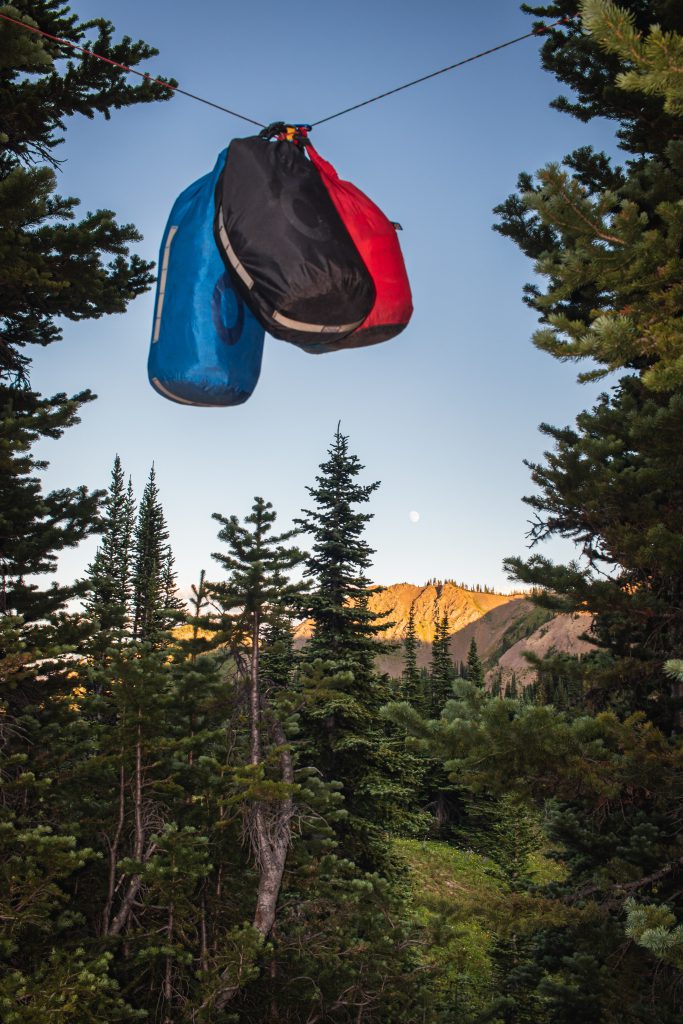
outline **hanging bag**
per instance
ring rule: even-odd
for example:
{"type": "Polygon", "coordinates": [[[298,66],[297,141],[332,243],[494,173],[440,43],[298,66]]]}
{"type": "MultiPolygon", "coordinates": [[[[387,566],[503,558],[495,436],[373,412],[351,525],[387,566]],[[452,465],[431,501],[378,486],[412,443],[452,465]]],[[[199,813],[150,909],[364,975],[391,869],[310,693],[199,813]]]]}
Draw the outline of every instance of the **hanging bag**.
{"type": "Polygon", "coordinates": [[[306,141],[307,152],[365,264],[375,286],[375,301],[370,312],[361,325],[343,339],[323,336],[313,344],[306,347],[306,351],[320,352],[371,345],[388,340],[402,331],[408,323],[413,311],[411,291],[397,235],[397,228],[371,200],[353,184],[340,178],[333,166],[319,155],[311,143],[306,141]]]}
{"type": "Polygon", "coordinates": [[[232,140],[225,167],[216,189],[215,239],[235,286],[265,329],[274,336],[304,347],[331,339],[339,341],[358,329],[371,311],[376,297],[373,281],[319,173],[296,138],[269,141],[268,130],[261,136],[232,140]]]}
{"type": "Polygon", "coordinates": [[[242,403],[251,395],[259,378],[265,332],[235,288],[216,247],[213,236],[214,198],[216,184],[225,167],[226,150],[219,155],[213,172],[199,179],[182,192],[173,206],[161,244],[148,369],[150,383],[162,396],[181,404],[201,406],[230,406],[242,403]]]}

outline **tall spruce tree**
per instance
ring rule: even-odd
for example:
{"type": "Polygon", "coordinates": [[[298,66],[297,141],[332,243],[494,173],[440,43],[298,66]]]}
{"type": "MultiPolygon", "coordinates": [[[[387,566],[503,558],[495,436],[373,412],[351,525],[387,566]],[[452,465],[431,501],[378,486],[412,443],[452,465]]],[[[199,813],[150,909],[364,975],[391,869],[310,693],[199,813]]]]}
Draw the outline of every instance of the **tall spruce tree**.
{"type": "Polygon", "coordinates": [[[213,516],[221,525],[218,538],[227,545],[227,553],[217,551],[213,556],[227,573],[227,580],[210,584],[212,598],[219,602],[223,616],[232,619],[232,650],[248,653],[249,763],[252,773],[249,831],[261,873],[254,916],[254,928],[266,939],[272,928],[291,835],[291,822],[294,812],[292,789],[294,781],[292,759],[282,724],[264,690],[261,663],[262,636],[268,624],[281,623],[284,616],[292,617],[299,612],[303,601],[302,585],[291,581],[291,574],[304,560],[304,553],[289,543],[296,534],[295,529],[276,535],[271,532],[277,517],[270,503],[256,496],[251,511],[241,524],[235,516],[225,517],[217,513],[213,516]],[[277,778],[271,783],[266,780],[267,748],[280,747],[277,778]]]}
{"type": "MultiPolygon", "coordinates": [[[[169,98],[171,91],[148,80],[133,86],[119,67],[91,59],[77,59],[63,46],[3,21],[0,27],[0,293],[0,413],[3,486],[0,490],[0,570],[2,577],[2,607],[16,610],[28,621],[40,620],[61,607],[78,588],[54,585],[46,591],[26,579],[53,572],[59,551],[75,545],[98,528],[97,504],[100,496],[78,486],[44,494],[37,472],[47,465],[30,454],[33,446],[40,438],[57,438],[78,420],[79,409],[93,397],[88,391],[69,398],[63,392],[46,399],[31,389],[29,346],[53,344],[63,336],[60,321],[97,318],[110,312],[122,312],[133,298],[150,288],[152,266],[129,252],[140,236],[132,225],[118,225],[112,212],[105,209],[76,220],[77,199],[56,194],[57,148],[63,140],[66,119],[76,114],[88,117],[137,103],[169,98]]],[[[114,61],[134,66],[158,52],[141,41],[113,42],[113,25],[103,19],[82,23],[66,4],[51,0],[17,0],[7,11],[14,18],[76,43],[89,42],[89,47],[114,61]]]]}
{"type": "Polygon", "coordinates": [[[448,614],[446,613],[435,621],[430,676],[430,706],[429,711],[432,717],[438,717],[445,703],[451,695],[452,683],[455,677],[455,672],[450,653],[450,627],[448,614]]]}
{"type": "Polygon", "coordinates": [[[361,510],[380,484],[361,484],[357,479],[364,467],[349,450],[349,442],[338,426],[314,487],[308,488],[316,507],[304,510],[297,525],[313,539],[305,571],[313,586],[306,608],[313,621],[313,635],[304,653],[306,665],[302,674],[305,702],[302,712],[302,727],[309,738],[311,759],[322,770],[324,780],[341,782],[348,817],[339,829],[340,849],[364,870],[390,872],[394,862],[386,840],[390,829],[414,827],[413,799],[420,773],[417,765],[379,720],[378,711],[390,696],[388,681],[375,667],[375,656],[385,648],[380,636],[389,625],[367,607],[373,587],[367,574],[373,553],[362,535],[373,514],[361,510]]]}
{"type": "Polygon", "coordinates": [[[169,541],[169,535],[156,481],[156,469],[152,466],[140,503],[134,538],[134,550],[132,575],[133,636],[135,640],[159,644],[164,633],[176,623],[182,604],[176,593],[173,557],[169,541]]]}
{"type": "MultiPolygon", "coordinates": [[[[680,739],[675,729],[679,696],[665,666],[682,651],[683,526],[680,514],[682,409],[681,261],[681,114],[662,64],[682,49],[683,10],[665,0],[615,6],[600,0],[582,3],[585,21],[552,32],[544,47],[544,60],[578,95],[557,105],[584,120],[598,115],[618,119],[620,144],[631,156],[626,168],[614,168],[607,157],[584,148],[539,173],[520,177],[520,193],[499,207],[500,229],[532,257],[546,287],[528,286],[525,297],[543,321],[535,344],[561,359],[593,359],[584,380],[615,371],[620,378],[572,428],[542,427],[555,446],[531,472],[539,491],[528,500],[536,515],[533,541],[559,534],[579,542],[584,561],[561,567],[538,555],[506,562],[514,576],[544,589],[537,598],[551,608],[593,611],[593,634],[605,651],[586,669],[588,714],[524,700],[491,701],[465,689],[440,723],[425,723],[401,706],[391,716],[423,738],[427,750],[447,764],[451,772],[495,799],[514,792],[543,812],[547,835],[564,867],[564,879],[544,889],[556,908],[572,906],[576,917],[563,923],[539,920],[532,942],[513,936],[500,950],[503,1001],[495,1009],[510,1020],[576,1024],[620,1019],[635,1024],[672,1024],[680,1015],[681,972],[675,946],[683,915],[680,890],[681,846],[676,823],[681,803],[680,739]]],[[[576,2],[529,9],[538,15],[578,14],[576,2]]],[[[556,693],[561,704],[571,705],[562,679],[556,693]]]]}
{"type": "Polygon", "coordinates": [[[473,636],[468,650],[467,663],[467,674],[466,678],[476,686],[483,687],[484,681],[484,672],[482,663],[478,653],[476,640],[473,636]]]}
{"type": "Polygon", "coordinates": [[[96,763],[97,739],[79,705],[78,692],[84,660],[64,661],[63,652],[79,640],[77,617],[56,616],[70,598],[83,591],[79,585],[32,582],[53,574],[59,554],[101,528],[98,510],[101,494],[78,486],[45,493],[40,474],[47,464],[34,456],[34,446],[45,438],[56,439],[78,422],[80,409],[94,397],[88,392],[42,396],[31,387],[31,348],[60,341],[63,321],[78,321],[124,311],[133,298],[150,288],[152,266],[129,252],[140,236],[132,225],[121,225],[107,208],[77,218],[78,199],[57,194],[57,152],[71,116],[109,116],[110,110],[168,97],[172,92],[147,80],[133,86],[114,61],[134,66],[158,52],[141,41],[113,41],[113,26],[105,20],[82,23],[66,4],[52,0],[17,0],[1,9],[9,16],[100,52],[110,63],[75,57],[72,50],[4,21],[0,23],[0,447],[0,636],[0,673],[3,684],[3,733],[1,741],[3,898],[0,985],[0,1016],[22,1020],[47,1020],[57,1012],[85,1019],[132,1021],[139,1016],[121,995],[111,971],[111,953],[95,949],[84,925],[91,906],[87,896],[76,910],[70,901],[76,889],[92,893],[83,875],[101,863],[84,838],[93,805],[81,806],[75,796],[90,796],[93,776],[83,772],[85,760],[96,763]],[[29,774],[18,767],[30,760],[29,774]]]}
{"type": "MultiPolygon", "coordinates": [[[[233,623],[233,650],[248,650],[249,771],[245,796],[246,828],[260,872],[253,917],[253,928],[264,941],[273,929],[292,833],[293,821],[296,811],[294,800],[294,762],[283,723],[264,689],[260,662],[262,633],[266,624],[300,612],[303,601],[302,586],[290,580],[290,575],[304,560],[304,553],[289,543],[296,533],[293,529],[276,536],[271,532],[277,517],[270,503],[256,496],[251,511],[241,524],[236,516],[225,517],[217,513],[213,517],[222,525],[218,537],[227,545],[227,553],[217,552],[213,556],[227,573],[227,580],[211,585],[212,596],[219,602],[224,616],[229,616],[233,623]],[[268,760],[274,760],[277,768],[268,770],[268,760]]],[[[223,1009],[238,992],[228,974],[224,985],[215,996],[216,1005],[223,1009]]]]}
{"type": "Polygon", "coordinates": [[[100,657],[109,646],[122,640],[130,630],[131,576],[135,519],[135,505],[130,478],[126,487],[120,457],[116,455],[113,466],[110,485],[104,506],[102,539],[86,575],[87,583],[86,612],[94,619],[96,632],[93,641],[100,657]]]}
{"type": "Polygon", "coordinates": [[[379,486],[379,482],[360,484],[357,479],[364,468],[357,457],[349,452],[348,437],[342,434],[338,424],[326,461],[321,464],[315,486],[307,489],[317,505],[313,510],[303,510],[297,526],[312,537],[313,541],[305,572],[314,584],[309,604],[309,612],[313,621],[313,634],[307,650],[310,658],[322,656],[351,671],[372,674],[376,654],[382,647],[379,637],[388,624],[380,622],[382,616],[370,611],[368,605],[372,584],[367,574],[374,553],[362,536],[373,514],[361,510],[379,486]]]}
{"type": "Polygon", "coordinates": [[[401,697],[417,707],[421,696],[420,689],[421,679],[417,664],[417,652],[419,644],[415,624],[415,614],[414,605],[411,603],[405,635],[403,639],[403,648],[404,652],[401,697]]]}
{"type": "MultiPolygon", "coordinates": [[[[553,32],[543,47],[546,64],[579,93],[576,102],[563,101],[558,105],[584,120],[599,115],[618,118],[621,146],[631,156],[625,168],[615,167],[605,155],[584,147],[533,176],[521,175],[519,193],[500,205],[497,229],[514,240],[536,263],[535,269],[546,286],[527,286],[526,301],[539,313],[542,325],[534,344],[560,359],[592,361],[582,380],[616,372],[619,380],[569,427],[541,426],[553,446],[543,462],[529,464],[537,492],[525,500],[534,511],[533,543],[557,534],[575,541],[584,557],[582,564],[556,565],[540,554],[507,560],[509,573],[542,589],[540,600],[551,608],[593,612],[593,637],[615,660],[615,669],[593,674],[592,701],[648,710],[669,727],[680,713],[679,700],[663,670],[664,660],[683,651],[683,530],[680,517],[683,471],[680,437],[683,431],[683,347],[680,329],[683,276],[679,239],[683,230],[683,118],[661,83],[655,50],[662,57],[683,29],[681,7],[661,0],[616,6],[593,0],[582,5],[589,32],[577,22],[565,30],[553,32]],[[647,93],[632,90],[644,74],[647,93]],[[629,56],[624,58],[624,46],[630,37],[629,56]]],[[[532,13],[578,14],[577,4],[562,2],[532,13]]]]}

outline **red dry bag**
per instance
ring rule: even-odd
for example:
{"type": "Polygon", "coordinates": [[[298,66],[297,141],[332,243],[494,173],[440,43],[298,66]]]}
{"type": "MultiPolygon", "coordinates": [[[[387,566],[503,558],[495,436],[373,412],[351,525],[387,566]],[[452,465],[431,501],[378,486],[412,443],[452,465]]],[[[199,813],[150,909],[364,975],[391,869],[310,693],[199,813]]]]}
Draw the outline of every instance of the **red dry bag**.
{"type": "Polygon", "coordinates": [[[366,346],[385,341],[395,336],[403,330],[409,321],[413,310],[410,287],[397,235],[396,227],[372,201],[352,183],[340,179],[334,167],[320,156],[308,139],[306,149],[324,184],[375,285],[376,297],[372,309],[361,325],[344,338],[323,337],[301,347],[310,352],[319,353],[340,349],[366,346]]]}

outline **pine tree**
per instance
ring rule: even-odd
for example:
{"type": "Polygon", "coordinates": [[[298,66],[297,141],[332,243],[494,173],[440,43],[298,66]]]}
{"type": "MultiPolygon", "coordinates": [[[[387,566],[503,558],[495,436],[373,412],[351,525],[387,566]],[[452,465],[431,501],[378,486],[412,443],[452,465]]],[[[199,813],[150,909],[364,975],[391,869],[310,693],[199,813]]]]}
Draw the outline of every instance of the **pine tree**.
{"type": "Polygon", "coordinates": [[[228,574],[225,582],[211,584],[212,596],[219,601],[224,614],[231,615],[234,626],[234,644],[249,650],[249,709],[250,739],[249,762],[251,770],[249,832],[261,872],[252,927],[265,939],[272,929],[291,836],[291,824],[294,813],[293,794],[294,776],[292,756],[282,724],[263,691],[260,659],[263,628],[274,616],[293,615],[300,610],[303,599],[302,587],[290,581],[290,575],[304,560],[303,552],[288,544],[297,532],[293,530],[277,535],[271,533],[276,516],[270,503],[256,496],[251,512],[241,524],[235,515],[227,518],[217,513],[213,517],[222,525],[218,538],[227,545],[228,553],[215,552],[214,557],[228,574]],[[279,775],[271,782],[265,774],[267,743],[278,749],[279,775]]]}
{"type": "Polygon", "coordinates": [[[348,437],[344,436],[338,425],[326,461],[321,464],[316,486],[307,488],[316,505],[314,510],[302,510],[302,517],[296,521],[301,530],[314,538],[305,573],[314,583],[308,610],[315,627],[308,648],[309,659],[322,656],[351,671],[372,673],[375,655],[382,649],[379,637],[388,624],[378,621],[383,617],[369,611],[368,604],[373,587],[367,575],[373,552],[362,536],[372,514],[356,509],[366,504],[379,485],[379,481],[364,485],[355,480],[364,468],[357,457],[349,452],[348,437]]]}
{"type": "Polygon", "coordinates": [[[445,703],[451,695],[452,683],[455,677],[453,665],[450,654],[450,628],[448,614],[444,613],[442,617],[435,622],[430,677],[430,713],[432,717],[438,717],[445,703]]]}
{"type": "Polygon", "coordinates": [[[484,681],[484,673],[483,666],[478,654],[478,650],[475,638],[472,636],[467,658],[467,674],[466,678],[476,686],[483,687],[484,681]]]}
{"type": "MultiPolygon", "coordinates": [[[[76,58],[66,47],[1,21],[0,26],[0,331],[0,521],[0,672],[3,684],[1,760],[3,897],[0,987],[0,1016],[22,1020],[49,1020],[56,1012],[89,1020],[132,1021],[140,1018],[120,992],[111,968],[112,952],[95,948],[86,918],[92,909],[92,889],[85,880],[100,870],[99,851],[84,838],[93,809],[92,778],[107,769],[95,754],[102,721],[81,714],[80,693],[86,663],[81,658],[66,661],[63,654],[83,641],[80,619],[61,612],[68,600],[83,593],[83,586],[34,582],[54,573],[59,553],[100,530],[100,493],[76,485],[45,494],[40,476],[48,464],[34,455],[34,447],[45,439],[57,439],[79,420],[79,410],[94,397],[87,391],[70,397],[62,391],[48,398],[31,388],[29,348],[59,342],[64,320],[78,321],[124,311],[132,299],[150,288],[152,266],[129,252],[140,236],[132,225],[120,225],[107,209],[76,218],[77,199],[56,194],[56,153],[70,116],[109,116],[110,110],[171,96],[170,91],[147,80],[135,87],[116,64],[76,58]],[[72,899],[77,890],[82,898],[77,908],[72,899]]],[[[157,52],[131,38],[113,44],[113,26],[104,20],[82,24],[67,4],[50,0],[16,0],[4,13],[76,43],[87,42],[110,60],[134,66],[157,52]]]]}
{"type": "Polygon", "coordinates": [[[47,463],[34,459],[30,449],[42,437],[59,438],[67,428],[79,422],[77,412],[84,399],[82,395],[70,400],[63,395],[47,400],[28,390],[5,386],[0,378],[1,473],[4,485],[0,489],[0,516],[3,526],[0,536],[0,610],[21,615],[27,623],[38,621],[61,609],[68,600],[79,593],[78,585],[53,584],[44,590],[31,579],[54,573],[59,553],[65,548],[73,547],[99,528],[98,508],[102,492],[89,493],[86,488],[64,489],[44,495],[38,472],[46,468],[47,463]]]}
{"type": "MultiPolygon", "coordinates": [[[[557,610],[593,612],[592,636],[615,661],[611,672],[605,664],[593,687],[593,699],[606,705],[642,708],[670,728],[680,713],[679,701],[661,668],[666,659],[683,651],[683,552],[681,520],[683,465],[679,440],[683,427],[683,351],[680,328],[683,264],[680,253],[683,142],[682,119],[654,63],[654,49],[664,60],[683,28],[679,12],[662,0],[651,0],[647,4],[625,3],[620,10],[601,2],[584,5],[592,35],[576,25],[552,33],[544,45],[545,63],[578,90],[578,102],[558,104],[585,120],[600,115],[619,119],[621,146],[633,156],[625,168],[614,167],[606,156],[584,147],[533,177],[522,174],[519,193],[498,208],[501,230],[536,262],[536,270],[547,287],[528,286],[525,299],[539,313],[542,324],[533,341],[558,359],[592,360],[584,381],[615,371],[619,380],[569,427],[541,426],[553,445],[543,462],[529,464],[537,492],[526,500],[533,512],[532,542],[556,535],[576,541],[584,557],[583,564],[556,565],[540,554],[506,560],[510,575],[539,589],[534,599],[557,610]],[[647,78],[647,94],[632,91],[642,74],[647,78]],[[628,42],[628,63],[621,53],[628,42]]],[[[552,10],[575,15],[576,4],[562,1],[552,10]]]]}
{"type": "Polygon", "coordinates": [[[417,707],[420,695],[420,677],[417,665],[417,651],[419,643],[416,632],[414,607],[411,603],[406,631],[403,641],[404,661],[402,680],[402,697],[417,707]]]}
{"type": "Polygon", "coordinates": [[[132,578],[133,638],[138,641],[146,641],[156,645],[162,642],[163,635],[177,620],[177,613],[181,606],[176,593],[173,560],[165,518],[159,496],[154,466],[152,466],[141,500],[135,530],[132,578]]]}
{"type": "Polygon", "coordinates": [[[85,604],[87,613],[96,622],[96,636],[94,641],[101,659],[106,648],[121,640],[128,633],[130,612],[132,545],[135,519],[135,507],[130,479],[126,489],[121,461],[117,454],[114,462],[109,490],[104,503],[104,524],[101,542],[87,571],[88,592],[85,604]]]}
{"type": "MultiPolygon", "coordinates": [[[[35,622],[63,606],[78,588],[55,585],[46,592],[26,579],[53,572],[59,551],[75,545],[98,528],[97,506],[101,494],[90,494],[83,486],[44,494],[37,472],[46,467],[31,454],[32,446],[43,437],[57,438],[78,420],[79,409],[93,397],[88,391],[69,398],[63,392],[46,399],[31,389],[28,345],[51,345],[62,338],[60,321],[96,318],[111,312],[122,312],[133,298],[150,288],[152,265],[129,253],[130,244],[140,239],[134,227],[117,224],[111,211],[103,210],[76,221],[77,200],[55,194],[55,149],[63,139],[66,118],[78,114],[88,117],[132,104],[168,98],[172,91],[147,80],[134,86],[119,67],[97,61],[76,59],[63,46],[4,22],[0,26],[0,120],[4,131],[0,156],[0,296],[0,418],[3,452],[0,515],[4,525],[0,542],[1,603],[35,622]]],[[[146,44],[128,39],[113,45],[113,25],[104,20],[82,24],[66,5],[48,0],[16,0],[11,15],[76,43],[84,41],[87,29],[97,28],[97,39],[90,45],[106,57],[133,66],[158,52],[146,44]]]]}
{"type": "MultiPolygon", "coordinates": [[[[676,927],[681,920],[680,847],[673,822],[680,806],[680,776],[670,768],[681,760],[681,738],[674,729],[678,696],[664,666],[683,651],[681,509],[681,359],[681,123],[662,63],[679,48],[679,39],[658,33],[682,29],[680,6],[651,0],[624,4],[643,38],[630,39],[628,64],[623,57],[622,15],[607,3],[586,2],[595,36],[583,32],[577,22],[551,32],[544,46],[544,62],[577,91],[576,99],[557,103],[584,120],[603,115],[619,120],[621,145],[633,156],[625,168],[613,168],[607,157],[584,148],[539,173],[520,177],[520,192],[500,207],[501,229],[533,259],[542,284],[527,287],[526,299],[543,321],[535,344],[561,359],[593,359],[586,380],[614,370],[620,378],[572,428],[542,427],[555,446],[531,472],[539,492],[528,501],[535,513],[532,538],[537,542],[557,534],[579,542],[583,562],[557,566],[541,556],[507,560],[510,573],[537,588],[534,598],[551,609],[592,611],[594,638],[604,647],[593,664],[581,665],[587,705],[579,714],[555,706],[569,703],[565,672],[555,659],[545,659],[536,685],[514,701],[492,701],[463,688],[439,721],[425,722],[401,704],[388,713],[457,779],[494,801],[510,793],[542,815],[547,839],[564,868],[563,879],[544,887],[545,904],[530,942],[514,937],[499,951],[505,1001],[494,1009],[508,1020],[574,1024],[619,1018],[643,1024],[672,1024],[680,1014],[676,927]],[[633,92],[634,67],[650,77],[647,96],[633,92]],[[569,905],[577,912],[575,920],[549,920],[569,905]],[[646,905],[634,919],[631,897],[646,905]],[[623,74],[628,76],[629,92],[619,89],[623,74]],[[656,62],[648,44],[660,46],[656,62]]],[[[577,3],[560,0],[551,6],[531,8],[534,15],[576,15],[577,3]]]]}
{"type": "Polygon", "coordinates": [[[373,587],[367,575],[373,553],[362,535],[372,515],[361,510],[380,484],[360,484],[357,479],[364,467],[349,450],[348,438],[337,428],[330,448],[310,493],[316,504],[313,510],[304,510],[298,524],[313,540],[305,571],[313,586],[306,608],[313,621],[313,635],[303,655],[307,664],[303,680],[305,704],[302,709],[302,728],[310,742],[309,755],[327,782],[340,781],[348,814],[340,839],[341,850],[363,870],[391,872],[393,862],[386,840],[387,830],[411,823],[416,765],[378,719],[378,711],[391,695],[387,679],[375,670],[375,656],[385,648],[380,639],[388,624],[367,608],[373,587]]]}
{"type": "Polygon", "coordinates": [[[680,69],[683,52],[683,38],[675,32],[664,32],[659,24],[650,24],[646,37],[638,28],[634,13],[607,0],[583,0],[580,7],[583,26],[606,51],[619,57],[624,64],[631,65],[632,69],[618,73],[616,81],[620,89],[663,99],[663,112],[674,117],[683,115],[683,84],[680,69]]]}

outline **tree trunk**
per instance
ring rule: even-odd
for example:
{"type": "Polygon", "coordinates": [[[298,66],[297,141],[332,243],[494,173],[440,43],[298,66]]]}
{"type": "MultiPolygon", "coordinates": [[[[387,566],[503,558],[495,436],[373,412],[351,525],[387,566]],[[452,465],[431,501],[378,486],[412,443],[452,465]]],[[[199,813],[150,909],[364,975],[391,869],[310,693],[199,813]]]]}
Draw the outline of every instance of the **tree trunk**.
{"type": "Polygon", "coordinates": [[[205,972],[208,968],[208,951],[207,932],[206,909],[206,902],[204,896],[202,896],[200,926],[200,969],[205,972]]]}
{"type": "Polygon", "coordinates": [[[250,758],[251,765],[258,766],[261,762],[261,744],[260,729],[261,719],[259,673],[259,614],[256,610],[253,614],[252,635],[252,647],[250,677],[250,737],[251,741],[250,758]]]}
{"type": "MultiPolygon", "coordinates": [[[[265,940],[270,933],[275,922],[277,905],[291,838],[291,822],[294,811],[294,803],[290,792],[288,796],[272,805],[259,801],[254,808],[254,823],[253,836],[254,850],[259,869],[259,880],[253,926],[265,940]]],[[[259,679],[259,614],[254,612],[250,680],[250,734],[251,740],[250,763],[256,767],[262,762],[261,724],[261,706],[259,679]]],[[[283,728],[276,720],[271,727],[274,740],[281,748],[280,757],[281,779],[290,787],[294,782],[293,760],[283,728]]],[[[238,994],[240,985],[232,983],[216,993],[214,1004],[220,1011],[238,994]]]]}
{"type": "MultiPolygon", "coordinates": [[[[134,815],[135,825],[133,859],[139,862],[143,859],[144,843],[145,837],[142,816],[142,732],[140,720],[138,722],[135,753],[134,815]]],[[[120,908],[110,926],[108,934],[113,935],[118,935],[126,925],[128,919],[141,885],[140,875],[136,875],[130,880],[120,908]]]]}
{"type": "Polygon", "coordinates": [[[121,751],[121,763],[119,777],[119,811],[117,824],[113,840],[110,845],[109,862],[109,872],[107,898],[102,917],[101,935],[105,937],[109,932],[111,913],[115,891],[116,871],[116,866],[118,858],[118,849],[125,819],[125,770],[123,762],[123,751],[121,751]]]}
{"type": "MultiPolygon", "coordinates": [[[[173,963],[171,957],[167,955],[165,965],[165,974],[163,986],[163,994],[165,1019],[164,1024],[173,1024],[171,1013],[171,1004],[173,996],[173,963]]],[[[167,932],[167,940],[170,947],[173,939],[174,913],[174,907],[172,902],[168,909],[167,932]]]]}
{"type": "MultiPolygon", "coordinates": [[[[275,921],[277,904],[291,838],[291,824],[294,808],[291,793],[270,810],[270,821],[263,805],[256,812],[256,827],[260,872],[256,909],[253,925],[266,939],[275,921]]],[[[277,744],[281,746],[280,763],[282,781],[291,787],[294,782],[293,762],[290,749],[286,746],[286,737],[280,723],[276,721],[272,726],[273,736],[277,744]]]]}

